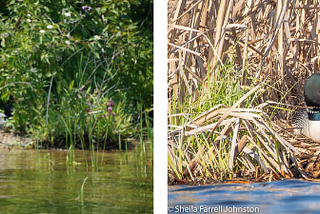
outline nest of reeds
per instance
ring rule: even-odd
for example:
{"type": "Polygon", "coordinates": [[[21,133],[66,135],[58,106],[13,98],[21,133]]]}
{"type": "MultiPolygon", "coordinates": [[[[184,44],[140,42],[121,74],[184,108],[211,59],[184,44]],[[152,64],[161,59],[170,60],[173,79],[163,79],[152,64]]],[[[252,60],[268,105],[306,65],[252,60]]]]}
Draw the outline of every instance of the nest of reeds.
{"type": "Polygon", "coordinates": [[[169,180],[191,180],[204,179],[221,180],[248,176],[258,181],[284,178],[318,178],[320,173],[318,145],[307,140],[297,138],[287,131],[291,121],[293,106],[304,106],[303,84],[310,75],[319,71],[319,6],[312,2],[306,5],[304,1],[254,1],[230,0],[226,1],[204,0],[195,1],[185,0],[168,0],[168,7],[168,117],[168,142],[169,180]],[[230,75],[239,75],[237,87],[250,92],[241,95],[251,97],[255,96],[254,102],[248,108],[240,98],[226,104],[221,97],[216,101],[214,107],[204,104],[204,94],[210,90],[220,91],[215,89],[227,74],[223,70],[227,68],[232,71],[230,75]],[[268,100],[285,105],[287,109],[261,108],[268,100]],[[186,106],[191,104],[198,105],[196,112],[186,106]],[[258,95],[250,89],[259,89],[265,92],[258,95]]]}
{"type": "Polygon", "coordinates": [[[216,181],[221,181],[237,177],[241,177],[254,178],[258,181],[268,179],[273,179],[301,177],[308,179],[308,176],[301,166],[303,162],[299,157],[300,151],[288,142],[275,131],[276,124],[269,120],[269,116],[261,110],[257,109],[237,108],[240,104],[256,90],[258,90],[259,85],[247,93],[237,102],[230,108],[220,105],[216,106],[193,119],[188,121],[182,126],[169,131],[169,169],[171,182],[178,181],[182,182],[183,178],[190,178],[195,182],[198,178],[205,179],[211,178],[216,181]],[[198,145],[191,145],[190,142],[180,140],[189,138],[193,135],[198,145]]]}

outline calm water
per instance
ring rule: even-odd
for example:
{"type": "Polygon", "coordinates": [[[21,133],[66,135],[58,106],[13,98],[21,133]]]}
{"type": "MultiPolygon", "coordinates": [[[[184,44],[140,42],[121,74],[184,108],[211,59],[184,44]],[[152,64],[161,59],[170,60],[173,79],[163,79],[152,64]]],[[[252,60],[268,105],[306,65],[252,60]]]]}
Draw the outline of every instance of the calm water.
{"type": "MultiPolygon", "coordinates": [[[[92,167],[92,157],[88,151],[84,157],[83,151],[74,151],[74,160],[67,164],[67,151],[52,151],[14,150],[0,149],[0,213],[49,213],[53,214],[80,213],[153,213],[153,176],[152,151],[145,153],[139,150],[129,151],[127,158],[123,151],[120,157],[119,152],[105,152],[103,156],[103,164],[98,167],[92,167]],[[81,188],[84,180],[87,176],[83,189],[83,197],[80,197],[81,188]]],[[[101,164],[102,153],[99,153],[99,159],[101,164]]]]}
{"type": "Polygon", "coordinates": [[[170,186],[168,192],[168,201],[169,205],[168,209],[168,213],[267,213],[265,214],[274,213],[280,214],[285,213],[307,214],[320,213],[320,183],[308,182],[297,180],[288,180],[286,181],[281,181],[265,183],[243,184],[225,184],[205,186],[197,186],[193,187],[187,186],[170,186]]]}

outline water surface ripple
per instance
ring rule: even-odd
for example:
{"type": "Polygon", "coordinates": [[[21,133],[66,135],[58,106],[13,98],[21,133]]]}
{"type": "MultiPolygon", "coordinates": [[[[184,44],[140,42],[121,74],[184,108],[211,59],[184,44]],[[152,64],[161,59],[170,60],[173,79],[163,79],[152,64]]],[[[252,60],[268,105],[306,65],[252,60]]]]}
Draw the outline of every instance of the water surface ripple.
{"type": "Polygon", "coordinates": [[[152,152],[143,152],[139,149],[127,153],[111,152],[95,152],[93,157],[92,152],[79,150],[73,151],[62,151],[48,150],[38,151],[32,150],[0,149],[0,213],[20,213],[24,214],[45,213],[55,214],[94,213],[115,213],[119,214],[144,213],[153,213],[153,167],[149,160],[152,158],[152,152]],[[98,164],[93,164],[93,162],[98,159],[98,164]],[[83,194],[80,193],[83,188],[83,194]]]}
{"type": "Polygon", "coordinates": [[[284,213],[292,214],[295,213],[299,214],[320,213],[320,183],[300,181],[301,180],[283,180],[285,181],[245,184],[222,184],[203,186],[170,186],[168,190],[168,213],[268,213],[275,213],[279,214],[284,213]]]}

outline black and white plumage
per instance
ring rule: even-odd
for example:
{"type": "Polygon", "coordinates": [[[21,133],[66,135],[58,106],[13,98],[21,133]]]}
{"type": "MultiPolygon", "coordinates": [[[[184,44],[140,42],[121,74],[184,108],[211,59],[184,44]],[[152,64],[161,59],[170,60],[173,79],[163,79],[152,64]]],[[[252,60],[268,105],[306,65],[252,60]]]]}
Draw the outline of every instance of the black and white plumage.
{"type": "Polygon", "coordinates": [[[305,84],[304,89],[305,103],[308,108],[298,110],[293,116],[292,120],[292,124],[294,129],[294,134],[298,135],[302,134],[309,138],[315,142],[320,143],[320,74],[314,74],[309,77],[305,84]]]}
{"type": "Polygon", "coordinates": [[[295,135],[299,135],[307,132],[308,128],[306,127],[308,123],[307,122],[308,114],[306,109],[301,109],[297,111],[296,111],[293,116],[292,121],[292,125],[294,128],[294,133],[295,135]]]}

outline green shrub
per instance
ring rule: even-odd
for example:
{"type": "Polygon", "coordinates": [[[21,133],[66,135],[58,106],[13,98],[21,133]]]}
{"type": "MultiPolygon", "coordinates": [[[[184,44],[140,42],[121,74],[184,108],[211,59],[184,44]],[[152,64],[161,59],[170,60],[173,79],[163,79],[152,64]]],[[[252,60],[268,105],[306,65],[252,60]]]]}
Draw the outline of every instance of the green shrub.
{"type": "Polygon", "coordinates": [[[147,108],[152,108],[153,81],[152,66],[152,28],[148,31],[141,31],[141,29],[151,27],[152,23],[147,26],[132,21],[131,15],[136,15],[132,11],[133,4],[138,7],[141,1],[119,1],[111,3],[107,1],[96,1],[91,5],[82,4],[76,1],[34,1],[7,1],[1,15],[0,28],[0,92],[2,102],[13,101],[15,110],[14,121],[14,128],[31,133],[41,133],[41,138],[53,140],[64,132],[75,132],[80,128],[84,132],[88,131],[88,122],[92,125],[93,132],[97,135],[96,127],[100,126],[100,132],[108,131],[111,136],[116,132],[133,133],[130,129],[130,113],[138,111],[133,103],[142,98],[147,108]],[[111,97],[115,103],[113,110],[115,117],[106,123],[102,116],[106,114],[106,104],[111,97]],[[87,114],[97,110],[97,114],[87,114]],[[69,124],[66,128],[60,124],[69,124]],[[147,35],[142,38],[142,32],[147,35]]]}

